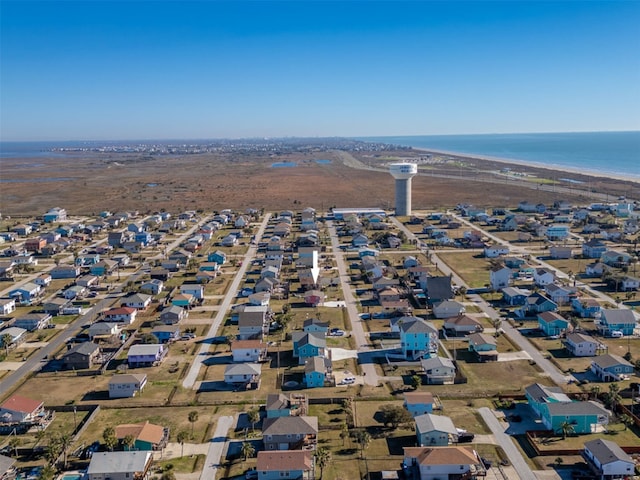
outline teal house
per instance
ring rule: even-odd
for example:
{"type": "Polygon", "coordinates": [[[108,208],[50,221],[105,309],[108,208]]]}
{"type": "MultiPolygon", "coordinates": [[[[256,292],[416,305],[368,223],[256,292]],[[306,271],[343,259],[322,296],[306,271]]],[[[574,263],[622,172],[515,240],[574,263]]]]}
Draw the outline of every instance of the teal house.
{"type": "Polygon", "coordinates": [[[325,358],[316,356],[306,360],[305,367],[305,381],[307,388],[314,388],[323,387],[325,383],[326,371],[325,358]]]}
{"type": "Polygon", "coordinates": [[[166,446],[169,435],[169,429],[158,425],[152,424],[147,421],[143,423],[133,424],[126,424],[118,425],[115,429],[116,436],[121,443],[128,437],[133,438],[134,442],[131,447],[124,446],[127,450],[148,451],[162,450],[166,446]]]}
{"type": "Polygon", "coordinates": [[[326,339],[323,337],[310,334],[305,334],[298,343],[298,350],[299,364],[305,364],[308,359],[315,357],[324,357],[326,348],[326,339]]]}
{"type": "Polygon", "coordinates": [[[218,264],[223,265],[226,261],[227,257],[225,253],[221,251],[218,250],[208,255],[207,260],[209,262],[214,262],[218,264]]]}
{"type": "Polygon", "coordinates": [[[546,336],[553,336],[568,333],[573,329],[569,321],[557,313],[550,311],[546,312],[540,313],[537,316],[539,328],[543,331],[546,336]]]}

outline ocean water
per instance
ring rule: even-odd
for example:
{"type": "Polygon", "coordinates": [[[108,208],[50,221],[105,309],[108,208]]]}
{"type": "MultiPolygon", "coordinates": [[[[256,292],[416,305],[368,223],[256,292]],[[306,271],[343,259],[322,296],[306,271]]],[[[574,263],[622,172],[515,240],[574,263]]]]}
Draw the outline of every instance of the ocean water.
{"type": "Polygon", "coordinates": [[[408,136],[359,137],[358,140],[381,142],[430,150],[475,155],[504,160],[515,160],[548,167],[565,167],[588,172],[631,176],[640,179],[640,131],[622,132],[549,133],[507,134],[408,136]]]}

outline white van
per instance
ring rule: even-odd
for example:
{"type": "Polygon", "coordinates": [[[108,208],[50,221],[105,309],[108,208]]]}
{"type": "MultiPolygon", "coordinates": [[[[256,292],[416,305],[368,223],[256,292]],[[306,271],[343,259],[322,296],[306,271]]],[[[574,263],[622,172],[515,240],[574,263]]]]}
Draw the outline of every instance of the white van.
{"type": "Polygon", "coordinates": [[[611,337],[614,338],[622,338],[624,335],[622,331],[612,331],[611,333],[611,337]]]}

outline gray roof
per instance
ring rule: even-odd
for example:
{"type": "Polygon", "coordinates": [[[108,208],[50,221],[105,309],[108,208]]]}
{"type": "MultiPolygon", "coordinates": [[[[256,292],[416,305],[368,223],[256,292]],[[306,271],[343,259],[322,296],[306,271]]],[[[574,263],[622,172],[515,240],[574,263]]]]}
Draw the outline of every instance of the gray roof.
{"type": "Polygon", "coordinates": [[[236,364],[228,365],[225,369],[224,375],[261,375],[261,365],[253,363],[240,363],[236,364]]]}
{"type": "Polygon", "coordinates": [[[148,451],[129,451],[127,452],[97,452],[92,455],[91,462],[87,470],[87,474],[106,474],[140,472],[144,472],[146,467],[152,456],[152,452],[148,451]]]}
{"type": "Polygon", "coordinates": [[[567,402],[549,403],[547,404],[549,413],[552,416],[590,415],[604,415],[609,416],[609,412],[601,405],[592,401],[577,401],[573,402],[567,402]]]}
{"type": "Polygon", "coordinates": [[[326,371],[325,361],[323,357],[310,357],[305,363],[305,373],[318,372],[325,373],[326,371]]]}
{"type": "Polygon", "coordinates": [[[68,351],[65,355],[66,356],[76,353],[83,355],[91,355],[95,353],[95,352],[99,350],[99,346],[97,344],[90,342],[83,342],[85,343],[80,343],[76,345],[68,351]]]}
{"type": "Polygon", "coordinates": [[[598,343],[593,337],[580,333],[570,333],[566,335],[566,340],[569,341],[574,344],[578,344],[586,342],[594,343],[598,343]]]}
{"type": "Polygon", "coordinates": [[[289,408],[290,404],[289,398],[287,395],[280,393],[274,394],[267,394],[266,407],[264,408],[268,411],[269,410],[279,410],[289,408]]]}
{"type": "Polygon", "coordinates": [[[298,342],[298,346],[299,348],[307,344],[310,344],[317,347],[322,348],[326,348],[326,337],[318,335],[314,335],[314,333],[318,333],[322,334],[322,332],[305,332],[305,335],[302,336],[298,342]]]}
{"type": "Polygon", "coordinates": [[[634,366],[623,358],[617,355],[613,354],[605,354],[595,358],[592,362],[603,368],[607,368],[619,365],[630,366],[634,366]]]}
{"type": "Polygon", "coordinates": [[[406,333],[422,333],[437,334],[437,329],[430,323],[422,319],[415,317],[411,318],[413,319],[400,323],[400,330],[406,333]]]}
{"type": "Polygon", "coordinates": [[[601,439],[596,439],[584,443],[585,450],[589,450],[595,459],[596,458],[601,465],[604,465],[618,461],[628,462],[633,464],[633,460],[629,455],[625,453],[619,445],[613,441],[601,439]]]}
{"type": "Polygon", "coordinates": [[[2,455],[0,455],[0,476],[4,475],[7,471],[9,471],[15,462],[15,461],[17,461],[10,457],[2,455]]]}
{"type": "Polygon", "coordinates": [[[447,416],[430,414],[423,414],[415,417],[416,428],[418,432],[423,433],[435,431],[445,432],[451,434],[457,434],[457,430],[451,419],[447,416]]]}
{"type": "Polygon", "coordinates": [[[314,416],[301,416],[289,416],[265,419],[263,423],[263,435],[309,434],[318,434],[318,418],[314,416]]]}
{"type": "Polygon", "coordinates": [[[547,399],[552,399],[559,402],[570,402],[571,400],[563,391],[560,387],[549,387],[536,383],[525,388],[525,392],[534,400],[539,403],[547,401],[547,399]]]}
{"type": "Polygon", "coordinates": [[[130,347],[128,354],[129,356],[136,355],[154,355],[163,350],[164,348],[162,344],[137,344],[130,347]]]}
{"type": "Polygon", "coordinates": [[[636,320],[633,311],[626,309],[602,309],[602,318],[606,319],[606,324],[635,324],[636,320]]]}
{"type": "Polygon", "coordinates": [[[421,360],[421,364],[422,368],[426,371],[436,368],[443,367],[447,367],[455,370],[455,366],[452,360],[445,357],[434,357],[421,360]]]}

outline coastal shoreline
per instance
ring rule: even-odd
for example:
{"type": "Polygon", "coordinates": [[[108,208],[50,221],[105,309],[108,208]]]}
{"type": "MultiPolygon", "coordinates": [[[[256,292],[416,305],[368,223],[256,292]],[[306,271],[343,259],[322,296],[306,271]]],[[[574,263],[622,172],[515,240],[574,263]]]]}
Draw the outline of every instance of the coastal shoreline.
{"type": "Polygon", "coordinates": [[[423,148],[410,146],[412,150],[422,152],[439,155],[446,155],[456,158],[498,163],[506,165],[513,165],[521,167],[528,167],[534,169],[540,169],[584,176],[611,179],[640,184],[640,175],[629,174],[625,175],[620,173],[603,172],[587,169],[583,170],[566,166],[554,164],[548,164],[530,161],[504,158],[461,152],[423,148]]]}

